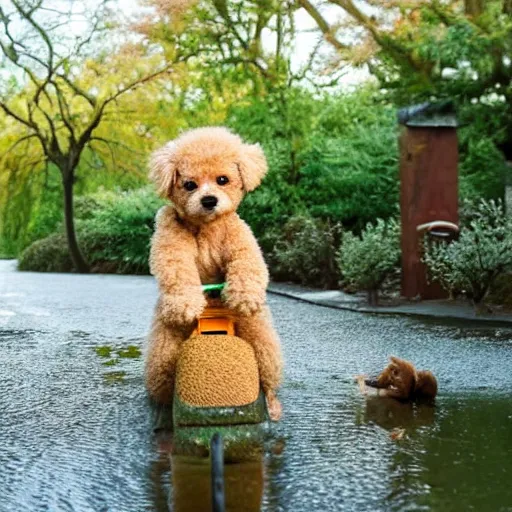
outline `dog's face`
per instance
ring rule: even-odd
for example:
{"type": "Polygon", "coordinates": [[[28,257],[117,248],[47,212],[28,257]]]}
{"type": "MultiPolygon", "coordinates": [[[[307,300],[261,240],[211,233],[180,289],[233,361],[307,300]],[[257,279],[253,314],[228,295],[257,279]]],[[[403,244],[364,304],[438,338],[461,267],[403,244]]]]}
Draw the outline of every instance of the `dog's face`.
{"type": "Polygon", "coordinates": [[[209,221],[223,214],[236,210],[243,196],[243,183],[236,163],[220,155],[216,158],[210,159],[207,166],[201,159],[189,158],[183,158],[177,172],[174,186],[170,195],[170,199],[184,218],[209,221]]]}
{"type": "Polygon", "coordinates": [[[160,195],[169,198],[173,203],[180,216],[196,224],[208,222],[222,215],[236,210],[246,192],[252,190],[258,186],[267,169],[266,161],[261,148],[257,145],[244,144],[239,137],[223,128],[201,128],[186,133],[154,153],[152,158],[150,176],[155,182],[160,195]]]}
{"type": "Polygon", "coordinates": [[[414,390],[416,379],[416,371],[412,363],[395,357],[390,357],[390,363],[379,376],[377,380],[377,387],[382,388],[389,388],[391,387],[402,391],[407,396],[411,394],[414,390]]]}

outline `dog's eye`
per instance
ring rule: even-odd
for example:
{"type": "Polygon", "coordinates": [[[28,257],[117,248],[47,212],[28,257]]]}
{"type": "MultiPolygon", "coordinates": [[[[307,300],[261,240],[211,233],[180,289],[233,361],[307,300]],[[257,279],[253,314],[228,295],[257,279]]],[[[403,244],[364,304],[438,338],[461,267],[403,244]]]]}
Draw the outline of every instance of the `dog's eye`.
{"type": "Polygon", "coordinates": [[[229,178],[226,176],[218,176],[216,180],[218,185],[224,186],[225,185],[228,183],[229,183],[229,178]]]}
{"type": "Polygon", "coordinates": [[[193,181],[186,181],[183,186],[184,186],[185,190],[189,191],[190,192],[198,188],[198,185],[193,181]]]}

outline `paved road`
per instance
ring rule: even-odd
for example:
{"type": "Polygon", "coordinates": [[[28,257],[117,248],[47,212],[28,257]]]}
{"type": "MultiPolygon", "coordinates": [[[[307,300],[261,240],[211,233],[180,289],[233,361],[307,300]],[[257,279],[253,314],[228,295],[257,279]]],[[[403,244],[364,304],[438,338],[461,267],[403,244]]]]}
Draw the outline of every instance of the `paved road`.
{"type": "MultiPolygon", "coordinates": [[[[398,510],[511,510],[512,442],[512,332],[504,329],[477,329],[458,324],[423,323],[413,319],[378,317],[323,308],[270,295],[269,300],[282,341],[287,364],[283,389],[284,419],[274,430],[275,445],[285,448],[268,454],[262,464],[266,475],[262,509],[267,510],[355,510],[359,511],[398,510]],[[436,373],[441,386],[436,408],[412,408],[395,403],[363,400],[352,380],[354,373],[374,373],[384,365],[389,354],[403,356],[436,373]],[[397,444],[388,436],[393,427],[405,427],[407,436],[397,444]]],[[[116,511],[171,510],[173,498],[169,461],[152,434],[152,416],[143,389],[141,348],[156,296],[155,282],[149,277],[16,273],[11,262],[0,262],[0,511],[116,511]]]]}

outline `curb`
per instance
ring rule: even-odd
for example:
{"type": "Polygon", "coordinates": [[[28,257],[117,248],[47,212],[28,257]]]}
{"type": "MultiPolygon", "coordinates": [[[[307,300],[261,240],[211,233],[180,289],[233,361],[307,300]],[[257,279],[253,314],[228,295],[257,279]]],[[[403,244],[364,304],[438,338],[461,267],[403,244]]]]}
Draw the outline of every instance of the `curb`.
{"type": "Polygon", "coordinates": [[[424,311],[406,311],[389,307],[374,308],[366,306],[357,307],[348,305],[330,300],[316,300],[308,298],[296,293],[275,289],[270,285],[267,291],[270,294],[317,306],[347,311],[364,314],[398,316],[406,316],[412,318],[457,321],[461,321],[493,327],[499,327],[512,328],[512,314],[509,319],[501,317],[496,318],[488,317],[470,317],[448,313],[444,314],[436,314],[424,311]]]}

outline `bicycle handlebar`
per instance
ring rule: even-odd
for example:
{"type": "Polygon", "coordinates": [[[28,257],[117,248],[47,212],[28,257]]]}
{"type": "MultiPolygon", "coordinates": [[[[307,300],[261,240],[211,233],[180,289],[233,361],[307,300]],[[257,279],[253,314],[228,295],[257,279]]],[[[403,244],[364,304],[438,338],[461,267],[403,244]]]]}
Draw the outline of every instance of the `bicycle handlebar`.
{"type": "Polygon", "coordinates": [[[206,284],[202,285],[202,289],[204,293],[205,293],[218,290],[218,291],[222,291],[224,289],[225,285],[225,283],[219,283],[215,284],[206,284]]]}

